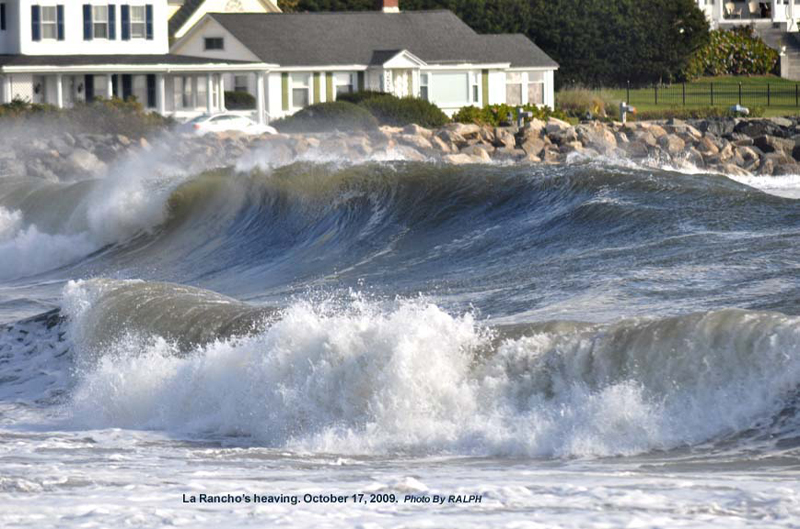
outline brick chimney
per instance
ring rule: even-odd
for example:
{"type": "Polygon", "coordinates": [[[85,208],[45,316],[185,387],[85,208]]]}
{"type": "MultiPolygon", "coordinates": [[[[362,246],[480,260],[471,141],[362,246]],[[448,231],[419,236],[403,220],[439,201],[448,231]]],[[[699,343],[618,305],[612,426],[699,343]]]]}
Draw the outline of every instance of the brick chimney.
{"type": "Polygon", "coordinates": [[[382,12],[387,13],[400,13],[399,6],[399,0],[377,0],[377,6],[382,12]]]}

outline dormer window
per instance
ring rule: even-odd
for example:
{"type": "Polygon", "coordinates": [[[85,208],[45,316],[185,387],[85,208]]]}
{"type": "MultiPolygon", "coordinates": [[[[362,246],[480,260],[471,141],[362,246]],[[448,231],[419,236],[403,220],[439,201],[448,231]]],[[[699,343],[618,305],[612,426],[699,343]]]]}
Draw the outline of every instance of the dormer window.
{"type": "Polygon", "coordinates": [[[212,50],[224,50],[224,39],[220,37],[216,38],[205,38],[205,51],[212,50]]]}

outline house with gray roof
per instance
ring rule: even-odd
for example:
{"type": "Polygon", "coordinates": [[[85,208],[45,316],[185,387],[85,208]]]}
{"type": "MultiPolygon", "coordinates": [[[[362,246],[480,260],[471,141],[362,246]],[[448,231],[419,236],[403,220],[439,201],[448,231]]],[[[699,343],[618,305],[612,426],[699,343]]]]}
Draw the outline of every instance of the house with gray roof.
{"type": "Polygon", "coordinates": [[[228,74],[225,86],[251,93],[257,100],[257,113],[265,121],[289,115],[310,104],[335,100],[338,94],[366,89],[391,93],[400,97],[419,97],[432,101],[450,115],[462,107],[505,103],[510,105],[533,104],[554,107],[553,75],[558,65],[523,34],[480,35],[448,10],[400,12],[396,0],[385,0],[381,10],[356,12],[239,14],[235,13],[208,13],[171,46],[170,54],[228,61],[244,61],[277,65],[268,71],[252,74],[228,74]]]}

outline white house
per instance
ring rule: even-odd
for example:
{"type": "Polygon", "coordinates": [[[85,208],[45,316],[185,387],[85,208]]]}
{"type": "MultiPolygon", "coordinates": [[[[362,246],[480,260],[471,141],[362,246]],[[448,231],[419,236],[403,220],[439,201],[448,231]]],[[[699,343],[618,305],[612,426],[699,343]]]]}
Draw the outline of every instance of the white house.
{"type": "Polygon", "coordinates": [[[712,27],[716,28],[743,24],[750,24],[779,27],[785,32],[797,32],[800,15],[800,0],[697,0],[698,6],[706,15],[712,27]]]}
{"type": "Polygon", "coordinates": [[[431,101],[450,114],[465,106],[506,103],[511,105],[532,104],[554,106],[554,73],[558,65],[524,35],[479,35],[448,10],[399,12],[396,0],[386,0],[383,10],[360,12],[240,14],[208,13],[170,48],[173,54],[229,60],[259,61],[278,65],[265,75],[266,86],[260,87],[254,75],[232,75],[225,85],[256,95],[261,91],[268,97],[264,105],[269,119],[284,117],[312,103],[335,100],[339,93],[365,89],[388,92],[401,96],[421,97],[431,101]]]}
{"type": "Polygon", "coordinates": [[[80,3],[63,0],[0,0],[0,102],[7,103],[16,98],[63,107],[100,97],[135,97],[145,105],[163,114],[189,117],[198,113],[224,110],[224,73],[254,72],[262,76],[274,66],[258,61],[251,62],[200,57],[173,56],[169,54],[168,22],[168,0],[84,0],[80,3]]]}
{"type": "Polygon", "coordinates": [[[386,0],[378,12],[280,13],[272,0],[84,0],[80,3],[63,0],[0,0],[0,104],[17,98],[64,107],[99,97],[135,98],[160,113],[182,119],[225,110],[225,91],[247,91],[256,98],[254,113],[260,123],[285,116],[313,103],[335,100],[339,93],[366,89],[428,99],[450,114],[467,105],[510,104],[554,105],[553,75],[558,65],[523,35],[478,35],[450,11],[399,12],[397,0],[386,0]],[[170,48],[170,31],[177,37],[170,48]],[[215,13],[210,9],[224,9],[228,13],[215,13]]]}

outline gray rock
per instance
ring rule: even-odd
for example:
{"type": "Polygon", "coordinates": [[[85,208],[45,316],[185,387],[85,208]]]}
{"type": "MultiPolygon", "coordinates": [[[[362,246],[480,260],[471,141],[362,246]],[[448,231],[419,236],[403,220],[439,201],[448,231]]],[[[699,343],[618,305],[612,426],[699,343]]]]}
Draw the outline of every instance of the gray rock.
{"type": "Polygon", "coordinates": [[[94,175],[98,175],[106,170],[106,165],[93,154],[85,149],[75,149],[69,156],[67,159],[73,171],[81,173],[88,173],[94,175]]]}
{"type": "Polygon", "coordinates": [[[781,138],[773,136],[764,135],[753,138],[754,145],[766,153],[778,152],[790,154],[792,153],[795,146],[794,140],[781,138]]]}
{"type": "Polygon", "coordinates": [[[658,138],[658,145],[671,155],[675,155],[683,151],[686,145],[684,141],[679,137],[672,134],[667,134],[669,135],[664,135],[658,138]]]}
{"type": "Polygon", "coordinates": [[[528,137],[521,146],[521,147],[527,155],[532,156],[540,156],[546,145],[545,141],[540,138],[536,137],[528,137]]]}

